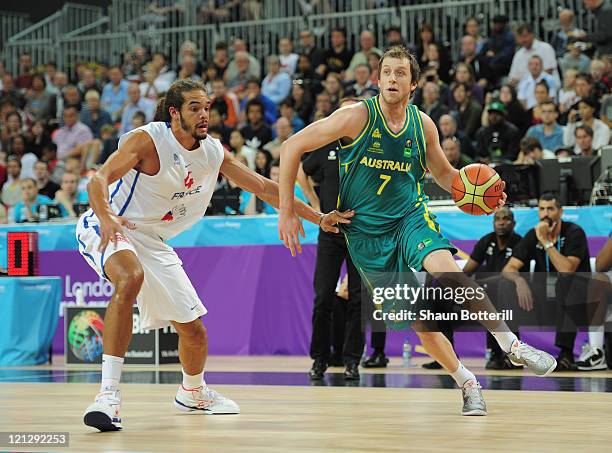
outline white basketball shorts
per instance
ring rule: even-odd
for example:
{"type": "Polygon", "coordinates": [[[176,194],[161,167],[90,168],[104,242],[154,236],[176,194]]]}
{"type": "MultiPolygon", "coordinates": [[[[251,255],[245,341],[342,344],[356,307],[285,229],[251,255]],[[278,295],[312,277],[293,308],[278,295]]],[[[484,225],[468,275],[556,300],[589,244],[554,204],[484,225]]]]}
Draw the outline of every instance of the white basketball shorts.
{"type": "Polygon", "coordinates": [[[144,281],[137,301],[143,329],[155,329],[169,326],[171,321],[182,323],[190,322],[207,313],[207,311],[182,267],[182,262],[174,250],[158,237],[141,231],[124,228],[125,237],[118,237],[116,248],[110,241],[103,253],[98,248],[100,240],[99,221],[91,210],[82,215],[77,224],[76,233],[80,253],[97,274],[110,281],[104,270],[105,264],[112,255],[122,250],[130,250],[136,255],[144,271],[144,281]]]}

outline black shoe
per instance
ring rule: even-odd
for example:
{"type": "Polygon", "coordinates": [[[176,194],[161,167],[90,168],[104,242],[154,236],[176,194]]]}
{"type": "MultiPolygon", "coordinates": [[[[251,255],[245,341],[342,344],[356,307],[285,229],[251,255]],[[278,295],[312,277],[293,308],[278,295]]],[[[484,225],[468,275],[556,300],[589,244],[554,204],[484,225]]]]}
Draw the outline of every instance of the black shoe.
{"type": "Polygon", "coordinates": [[[364,363],[364,368],[382,368],[386,367],[389,361],[386,357],[384,353],[375,352],[374,354],[367,359],[364,363]]]}
{"type": "Polygon", "coordinates": [[[335,354],[331,354],[330,358],[328,360],[328,366],[335,367],[340,367],[344,366],[343,358],[339,355],[334,353],[335,354]]]}
{"type": "Polygon", "coordinates": [[[311,380],[319,380],[323,379],[325,372],[327,368],[327,362],[322,359],[316,359],[314,362],[309,374],[311,380]]]}
{"type": "Polygon", "coordinates": [[[576,371],[577,369],[576,365],[574,360],[573,353],[569,352],[561,352],[557,358],[557,365],[554,371],[576,371]]]}
{"type": "Polygon", "coordinates": [[[487,362],[485,366],[486,369],[493,370],[500,370],[505,368],[505,364],[504,361],[505,357],[499,354],[492,354],[487,362]]]}
{"type": "Polygon", "coordinates": [[[434,361],[427,363],[423,364],[422,367],[426,369],[430,369],[435,370],[442,369],[442,365],[438,363],[438,362],[434,360],[434,361]]]}
{"type": "Polygon", "coordinates": [[[356,362],[351,362],[347,363],[346,368],[344,372],[344,379],[347,380],[359,380],[360,378],[358,367],[358,363],[356,362]]]}

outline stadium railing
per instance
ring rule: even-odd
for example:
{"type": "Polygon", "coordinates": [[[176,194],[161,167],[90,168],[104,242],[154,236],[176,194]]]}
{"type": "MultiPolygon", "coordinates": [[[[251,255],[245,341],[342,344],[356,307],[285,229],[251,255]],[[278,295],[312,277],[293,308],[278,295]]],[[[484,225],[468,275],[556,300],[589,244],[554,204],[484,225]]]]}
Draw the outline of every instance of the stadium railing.
{"type": "Polygon", "coordinates": [[[8,39],[31,25],[28,14],[6,11],[0,11],[0,50],[8,40],[8,39]]]}

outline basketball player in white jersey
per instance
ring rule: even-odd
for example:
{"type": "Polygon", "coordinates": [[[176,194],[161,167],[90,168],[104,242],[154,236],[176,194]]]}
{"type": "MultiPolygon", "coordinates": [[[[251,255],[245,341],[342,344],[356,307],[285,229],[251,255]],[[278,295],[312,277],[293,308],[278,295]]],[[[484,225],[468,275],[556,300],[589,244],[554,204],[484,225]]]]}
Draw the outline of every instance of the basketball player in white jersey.
{"type": "MultiPolygon", "coordinates": [[[[84,423],[105,432],[122,429],[119,413],[121,397],[118,387],[125,353],[131,338],[133,301],[137,300],[143,328],[156,329],[172,324],[179,334],[179,355],[183,370],[183,380],[177,392],[174,404],[180,411],[199,411],[205,414],[236,414],[241,411],[236,403],[209,388],[202,376],[207,353],[206,331],[200,319],[207,311],[184,271],[179,257],[165,241],[186,230],[204,216],[220,172],[242,187],[277,208],[279,203],[278,185],[248,169],[223,148],[219,141],[207,135],[210,100],[202,83],[183,79],[174,83],[159,104],[155,121],[121,136],[117,150],[92,178],[88,186],[89,199],[92,208],[79,219],[76,232],[80,252],[96,273],[114,283],[115,291],[105,313],[103,339],[102,381],[100,392],[84,414],[84,423]]],[[[353,212],[321,214],[296,199],[297,211],[303,218],[321,226],[324,230],[337,232],[336,223],[349,223],[353,212]]]]}

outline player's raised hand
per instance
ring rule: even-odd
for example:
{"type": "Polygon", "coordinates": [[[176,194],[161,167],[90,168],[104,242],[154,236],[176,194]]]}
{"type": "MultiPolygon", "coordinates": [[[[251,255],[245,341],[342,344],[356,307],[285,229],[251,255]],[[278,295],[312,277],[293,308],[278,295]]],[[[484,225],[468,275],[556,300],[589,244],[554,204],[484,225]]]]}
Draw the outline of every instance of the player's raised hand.
{"type": "Polygon", "coordinates": [[[356,214],[353,210],[349,210],[341,212],[334,210],[322,216],[320,224],[321,229],[326,232],[339,233],[339,229],[337,226],[338,223],[347,224],[351,223],[350,219],[356,214]]]}
{"type": "Polygon", "coordinates": [[[110,241],[116,249],[117,235],[124,236],[123,227],[133,230],[136,229],[136,225],[123,217],[115,216],[111,216],[106,219],[100,219],[100,234],[101,238],[98,250],[102,253],[106,248],[109,241],[110,241]]]}
{"type": "Polygon", "coordinates": [[[299,233],[305,238],[305,233],[301,222],[298,216],[293,212],[286,212],[281,210],[279,213],[278,230],[279,228],[279,239],[284,242],[285,247],[290,249],[292,257],[296,257],[296,252],[300,254],[302,250],[299,238],[299,233]]]}

